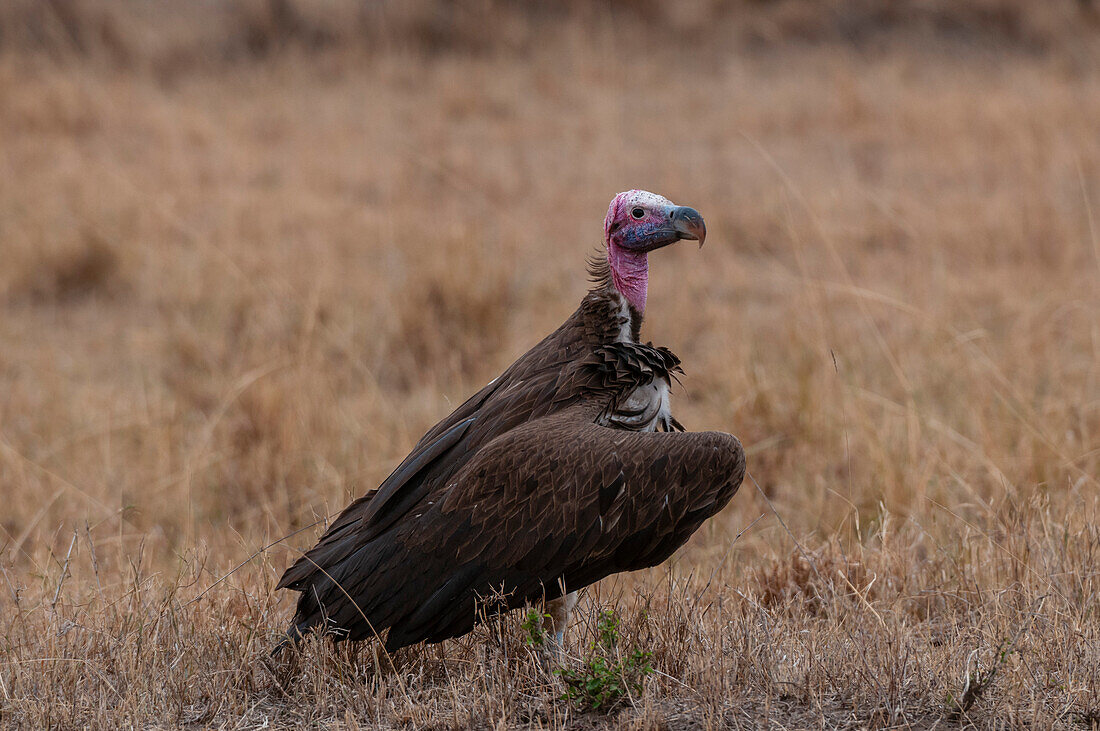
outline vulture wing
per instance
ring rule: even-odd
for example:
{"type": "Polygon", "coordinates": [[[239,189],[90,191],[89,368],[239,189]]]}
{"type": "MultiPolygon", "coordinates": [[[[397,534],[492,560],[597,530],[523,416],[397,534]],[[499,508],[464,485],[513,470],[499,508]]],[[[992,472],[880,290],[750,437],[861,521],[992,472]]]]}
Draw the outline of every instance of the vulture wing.
{"type": "Polygon", "coordinates": [[[611,574],[660,564],[735,493],[744,474],[744,455],[738,440],[729,434],[634,432],[607,426],[617,404],[628,401],[635,390],[661,378],[667,380],[679,362],[666,350],[625,343],[602,348],[558,379],[560,394],[570,402],[554,413],[523,423],[490,441],[453,473],[439,499],[420,502],[403,519],[365,540],[355,540],[355,549],[302,587],[293,633],[322,623],[332,632],[350,639],[365,639],[388,629],[388,650],[421,641],[438,641],[470,631],[482,613],[502,611],[581,588],[611,574]]]}

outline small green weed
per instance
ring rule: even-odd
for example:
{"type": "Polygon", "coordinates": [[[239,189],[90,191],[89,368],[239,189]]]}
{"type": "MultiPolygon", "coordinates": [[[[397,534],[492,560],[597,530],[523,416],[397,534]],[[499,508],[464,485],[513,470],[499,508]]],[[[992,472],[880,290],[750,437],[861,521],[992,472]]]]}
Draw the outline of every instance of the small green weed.
{"type": "Polygon", "coordinates": [[[601,611],[597,626],[598,638],[591,648],[582,668],[578,670],[562,669],[557,671],[566,686],[564,697],[578,706],[589,710],[608,712],[630,694],[639,695],[642,691],[644,678],[653,672],[651,652],[636,648],[625,654],[620,654],[617,650],[619,639],[619,619],[612,610],[601,611]]]}
{"type": "Polygon", "coordinates": [[[524,633],[525,642],[528,647],[537,648],[545,647],[546,642],[546,632],[544,628],[544,621],[550,618],[550,614],[543,614],[534,609],[529,609],[524,619],[520,626],[524,633]]]}

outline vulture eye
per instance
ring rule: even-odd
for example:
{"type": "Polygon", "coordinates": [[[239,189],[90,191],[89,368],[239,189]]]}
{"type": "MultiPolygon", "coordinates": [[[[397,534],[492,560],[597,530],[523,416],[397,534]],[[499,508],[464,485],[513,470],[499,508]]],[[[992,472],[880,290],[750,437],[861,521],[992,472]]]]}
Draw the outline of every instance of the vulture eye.
{"type": "Polygon", "coordinates": [[[643,218],[645,214],[645,210],[640,207],[635,207],[631,212],[632,217],[639,220],[643,218]]]}

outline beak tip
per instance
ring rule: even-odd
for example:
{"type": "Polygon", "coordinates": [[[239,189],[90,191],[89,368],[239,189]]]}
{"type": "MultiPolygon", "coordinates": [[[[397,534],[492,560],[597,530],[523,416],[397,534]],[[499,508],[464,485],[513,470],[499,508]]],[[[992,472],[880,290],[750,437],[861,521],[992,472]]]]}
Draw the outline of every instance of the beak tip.
{"type": "Polygon", "coordinates": [[[697,241],[700,249],[702,248],[707,236],[705,224],[700,219],[700,222],[693,232],[697,241]]]}

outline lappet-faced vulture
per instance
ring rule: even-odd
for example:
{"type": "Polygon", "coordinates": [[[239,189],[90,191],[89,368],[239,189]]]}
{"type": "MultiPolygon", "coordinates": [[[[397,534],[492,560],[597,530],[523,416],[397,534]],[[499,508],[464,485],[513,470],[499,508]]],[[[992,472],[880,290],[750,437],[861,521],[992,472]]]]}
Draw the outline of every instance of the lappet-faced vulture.
{"type": "Polygon", "coordinates": [[[606,255],[591,266],[594,284],[574,313],[563,324],[425,434],[380,487],[351,503],[331,524],[315,546],[287,569],[277,586],[301,592],[287,638],[292,642],[314,627],[338,639],[384,638],[387,651],[422,641],[436,642],[466,634],[486,615],[544,601],[549,602],[551,630],[558,649],[578,590],[617,572],[642,569],[662,563],[708,518],[725,506],[742,482],[746,459],[737,438],[720,432],[685,432],[669,411],[669,390],[680,362],[668,349],[638,343],[647,294],[649,252],[681,240],[704,240],[706,231],[701,214],[649,192],[634,190],[618,194],[611,203],[604,224],[606,255]]]}

